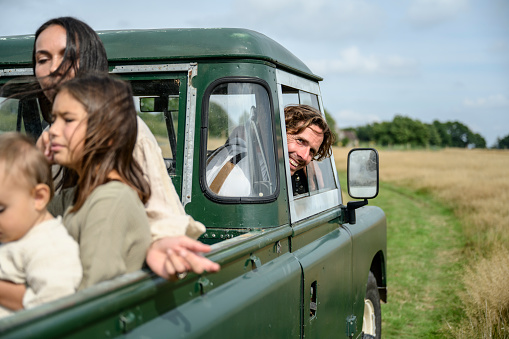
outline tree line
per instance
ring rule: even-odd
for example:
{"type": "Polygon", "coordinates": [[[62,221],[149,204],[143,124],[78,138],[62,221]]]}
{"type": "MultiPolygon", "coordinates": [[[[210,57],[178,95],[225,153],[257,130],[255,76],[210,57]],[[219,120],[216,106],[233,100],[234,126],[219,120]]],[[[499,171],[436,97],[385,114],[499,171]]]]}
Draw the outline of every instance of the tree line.
{"type": "MultiPolygon", "coordinates": [[[[383,146],[406,145],[412,147],[431,147],[429,146],[444,147],[475,148],[487,148],[486,141],[480,134],[472,132],[467,126],[458,121],[450,121],[443,123],[437,120],[430,124],[423,123],[418,120],[414,120],[408,117],[396,115],[392,121],[388,122],[378,122],[355,128],[345,128],[344,130],[352,131],[356,133],[357,137],[360,142],[372,142],[383,146]]],[[[509,148],[509,135],[502,139],[498,139],[496,145],[492,148],[509,148]]],[[[341,144],[345,144],[346,140],[341,140],[341,144]]]]}

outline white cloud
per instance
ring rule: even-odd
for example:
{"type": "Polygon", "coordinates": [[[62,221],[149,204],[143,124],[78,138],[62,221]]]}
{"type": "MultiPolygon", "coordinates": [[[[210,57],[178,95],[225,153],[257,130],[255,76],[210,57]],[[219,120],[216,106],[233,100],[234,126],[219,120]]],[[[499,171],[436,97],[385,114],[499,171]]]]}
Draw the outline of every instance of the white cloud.
{"type": "Polygon", "coordinates": [[[468,7],[468,0],[414,0],[408,9],[407,16],[412,24],[419,27],[435,25],[454,18],[468,7]]]}
{"type": "Polygon", "coordinates": [[[368,55],[363,55],[357,46],[353,46],[341,51],[338,58],[332,59],[312,60],[308,62],[311,69],[317,74],[328,74],[332,73],[353,74],[374,74],[396,76],[405,76],[418,74],[418,63],[415,59],[407,58],[397,55],[382,56],[368,55]]]}
{"type": "Polygon", "coordinates": [[[475,99],[466,98],[463,102],[463,106],[469,108],[509,108],[509,100],[506,96],[501,94],[491,95],[487,97],[483,97],[475,99]]]}
{"type": "Polygon", "coordinates": [[[332,113],[337,125],[340,129],[350,127],[355,127],[364,125],[376,122],[380,122],[382,120],[377,115],[371,114],[365,114],[352,110],[345,109],[335,113],[332,113]]]}
{"type": "Polygon", "coordinates": [[[233,10],[224,14],[224,21],[236,23],[240,26],[260,30],[271,36],[300,40],[304,37],[316,40],[327,40],[331,43],[330,39],[347,38],[371,38],[379,33],[384,22],[385,12],[377,6],[366,0],[316,0],[312,1],[306,0],[233,0],[233,10]]]}

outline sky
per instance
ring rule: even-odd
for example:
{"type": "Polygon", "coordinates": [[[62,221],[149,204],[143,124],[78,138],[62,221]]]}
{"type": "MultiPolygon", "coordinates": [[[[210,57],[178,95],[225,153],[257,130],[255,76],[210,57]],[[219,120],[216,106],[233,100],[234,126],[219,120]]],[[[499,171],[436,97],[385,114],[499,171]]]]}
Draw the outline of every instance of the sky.
{"type": "Polygon", "coordinates": [[[358,0],[220,0],[210,1],[110,0],[0,0],[1,15],[0,36],[27,34],[33,34],[40,25],[49,19],[60,16],[74,16],[84,21],[96,30],[121,29],[211,27],[234,27],[251,29],[264,34],[283,45],[304,62],[316,74],[324,78],[320,85],[325,108],[334,118],[340,128],[361,126],[373,122],[391,121],[398,114],[425,123],[459,121],[486,139],[488,147],[509,134],[509,19],[509,0],[386,0],[382,1],[358,0]]]}

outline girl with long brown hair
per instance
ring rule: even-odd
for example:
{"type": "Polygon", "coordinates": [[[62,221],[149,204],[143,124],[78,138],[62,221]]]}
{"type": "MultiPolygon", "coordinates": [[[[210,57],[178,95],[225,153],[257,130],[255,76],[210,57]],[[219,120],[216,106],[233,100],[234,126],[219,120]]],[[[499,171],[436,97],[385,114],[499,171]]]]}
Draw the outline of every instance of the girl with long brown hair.
{"type": "Polygon", "coordinates": [[[89,74],[66,82],[57,89],[52,111],[52,123],[49,132],[54,160],[57,164],[73,169],[78,175],[71,205],[64,214],[63,222],[71,236],[79,243],[81,260],[83,265],[83,279],[79,288],[85,288],[94,284],[141,268],[151,241],[150,230],[144,206],[150,196],[150,188],[144,177],[140,167],[133,157],[133,152],[137,134],[137,119],[130,86],[124,82],[106,75],[89,74]]]}
{"type": "MultiPolygon", "coordinates": [[[[149,129],[141,119],[137,119],[138,123],[138,137],[135,148],[134,154],[148,180],[152,190],[151,198],[145,206],[152,233],[152,244],[147,253],[147,263],[153,271],[164,278],[175,278],[179,273],[184,274],[188,271],[193,271],[199,274],[205,271],[213,272],[219,270],[219,265],[200,255],[210,251],[210,246],[195,240],[206,228],[186,214],[167,173],[159,146],[149,129]]],[[[71,17],[62,17],[48,20],[37,30],[34,43],[33,58],[34,72],[45,100],[39,100],[42,109],[45,101],[51,105],[57,85],[88,72],[108,72],[108,63],[105,50],[99,37],[86,23],[71,17]]],[[[53,155],[49,147],[48,133],[44,132],[38,142],[41,149],[45,151],[45,155],[51,160],[53,155]]],[[[66,173],[61,187],[72,187],[76,181],[72,174],[66,173]]],[[[3,299],[0,294],[0,304],[3,299]]]]}

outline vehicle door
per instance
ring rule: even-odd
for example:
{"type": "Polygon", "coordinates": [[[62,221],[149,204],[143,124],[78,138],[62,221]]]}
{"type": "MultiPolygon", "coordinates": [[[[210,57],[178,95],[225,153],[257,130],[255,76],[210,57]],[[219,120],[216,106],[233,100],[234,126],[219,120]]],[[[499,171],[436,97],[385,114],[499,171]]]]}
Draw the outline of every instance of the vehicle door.
{"type": "MultiPolygon", "coordinates": [[[[292,191],[292,181],[288,165],[286,169],[291,222],[293,230],[292,243],[292,251],[302,267],[302,298],[303,302],[302,333],[305,338],[323,338],[347,334],[347,319],[352,313],[350,292],[352,288],[351,274],[352,270],[351,254],[352,250],[351,234],[339,224],[340,211],[339,206],[342,202],[341,193],[334,162],[330,158],[320,162],[312,161],[306,168],[307,180],[309,184],[309,193],[294,195],[292,191]]],[[[304,79],[278,69],[277,76],[281,115],[285,114],[284,109],[287,105],[306,104],[324,112],[318,83],[304,79]]],[[[288,164],[288,152],[285,147],[284,152],[286,164],[288,164]]],[[[286,133],[282,134],[286,145],[286,133]]],[[[283,115],[280,121],[285,121],[283,115]]]]}

